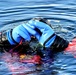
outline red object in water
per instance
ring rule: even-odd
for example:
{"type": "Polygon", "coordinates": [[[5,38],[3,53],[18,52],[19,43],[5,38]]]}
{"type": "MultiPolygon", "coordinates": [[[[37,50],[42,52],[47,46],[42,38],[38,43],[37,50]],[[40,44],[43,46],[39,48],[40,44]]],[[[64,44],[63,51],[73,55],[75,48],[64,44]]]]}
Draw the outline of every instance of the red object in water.
{"type": "Polygon", "coordinates": [[[35,55],[33,56],[29,59],[24,59],[20,60],[20,62],[27,63],[32,63],[37,64],[41,64],[41,57],[39,55],[35,55]]]}
{"type": "Polygon", "coordinates": [[[65,50],[66,51],[76,51],[76,38],[75,38],[71,41],[73,42],[70,42],[68,46],[65,50]]]}
{"type": "Polygon", "coordinates": [[[76,57],[76,38],[74,38],[69,44],[67,48],[66,47],[65,52],[69,52],[74,55],[75,59],[76,57]]]}

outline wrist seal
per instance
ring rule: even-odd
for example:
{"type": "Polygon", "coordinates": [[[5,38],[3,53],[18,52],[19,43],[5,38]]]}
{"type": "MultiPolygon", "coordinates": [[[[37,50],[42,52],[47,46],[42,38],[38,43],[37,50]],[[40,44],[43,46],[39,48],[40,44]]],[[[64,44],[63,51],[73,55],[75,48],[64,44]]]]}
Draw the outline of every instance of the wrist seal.
{"type": "Polygon", "coordinates": [[[57,35],[56,36],[56,37],[54,41],[50,47],[50,49],[56,52],[62,51],[67,47],[68,47],[69,42],[66,40],[57,35]]]}

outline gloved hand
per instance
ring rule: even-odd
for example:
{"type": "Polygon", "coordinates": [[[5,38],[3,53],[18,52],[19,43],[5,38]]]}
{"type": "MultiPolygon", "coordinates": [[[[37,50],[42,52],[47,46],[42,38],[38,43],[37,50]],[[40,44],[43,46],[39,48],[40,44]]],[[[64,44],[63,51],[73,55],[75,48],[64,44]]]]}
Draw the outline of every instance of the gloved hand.
{"type": "MultiPolygon", "coordinates": [[[[9,30],[7,32],[7,38],[11,45],[19,44],[18,43],[22,40],[20,39],[24,39],[24,41],[27,40],[25,41],[30,41],[31,39],[31,34],[28,33],[28,29],[27,31],[25,27],[22,26],[24,25],[20,25],[14,28],[15,29],[9,30]]],[[[30,28],[31,33],[33,34],[34,33],[32,29],[32,32],[30,28]]]]}
{"type": "Polygon", "coordinates": [[[14,28],[15,29],[9,30],[7,32],[7,38],[11,45],[19,44],[18,43],[22,40],[20,39],[24,39],[28,41],[30,40],[30,35],[26,29],[21,25],[18,26],[14,28]]]}
{"type": "Polygon", "coordinates": [[[55,35],[53,30],[50,26],[45,23],[40,21],[37,19],[33,19],[29,21],[28,24],[22,26],[25,26],[23,27],[27,29],[29,33],[35,36],[39,41],[41,45],[42,45],[46,47],[50,47],[53,42],[54,42],[56,35],[55,35]],[[41,34],[41,35],[37,33],[39,32],[36,31],[36,29],[40,30],[41,34]],[[31,30],[32,31],[34,31],[34,34],[32,34],[31,30]]]}

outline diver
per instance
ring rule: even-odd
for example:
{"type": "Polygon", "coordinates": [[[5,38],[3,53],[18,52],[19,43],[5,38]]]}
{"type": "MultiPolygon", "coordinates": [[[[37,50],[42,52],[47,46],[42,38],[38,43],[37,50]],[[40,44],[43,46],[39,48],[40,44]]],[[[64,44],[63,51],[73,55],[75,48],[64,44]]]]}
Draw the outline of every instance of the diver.
{"type": "Polygon", "coordinates": [[[38,18],[34,18],[30,20],[24,24],[24,23],[15,27],[12,29],[5,31],[0,32],[0,48],[2,48],[7,51],[10,50],[9,52],[18,51],[20,54],[21,52],[21,50],[27,54],[37,54],[41,56],[41,57],[45,57],[44,56],[43,52],[44,54],[46,51],[44,53],[43,50],[47,50],[48,51],[47,54],[48,55],[52,55],[48,53],[50,53],[49,50],[56,53],[57,52],[63,51],[64,50],[69,46],[69,42],[56,34],[51,25],[49,21],[50,20],[44,19],[46,18],[36,17],[38,18]],[[12,51],[10,49],[11,47],[12,51]]]}
{"type": "Polygon", "coordinates": [[[56,34],[52,28],[50,23],[47,19],[43,18],[34,18],[32,19],[25,24],[18,25],[18,26],[5,32],[1,32],[0,35],[0,47],[1,45],[4,46],[2,45],[6,46],[10,46],[8,47],[18,45],[22,39],[22,42],[28,41],[29,42],[30,41],[32,36],[34,36],[38,41],[40,45],[46,49],[47,48],[48,48],[53,51],[57,51],[55,52],[61,51],[68,47],[69,42],[56,34]]]}

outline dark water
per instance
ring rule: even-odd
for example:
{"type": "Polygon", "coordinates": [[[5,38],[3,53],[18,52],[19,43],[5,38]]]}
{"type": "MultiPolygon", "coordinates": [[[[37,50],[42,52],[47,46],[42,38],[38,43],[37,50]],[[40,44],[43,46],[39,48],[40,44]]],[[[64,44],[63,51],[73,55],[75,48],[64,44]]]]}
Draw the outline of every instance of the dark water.
{"type": "MultiPolygon", "coordinates": [[[[73,39],[72,38],[76,36],[76,0],[0,0],[0,31],[3,30],[7,30],[5,29],[11,28],[11,26],[20,24],[20,23],[28,20],[34,17],[43,17],[47,18],[51,20],[51,23],[54,29],[57,33],[57,34],[62,36],[64,38],[69,41],[73,39]]],[[[66,53],[68,54],[64,54],[63,52],[59,52],[61,53],[56,54],[54,58],[54,61],[53,62],[49,64],[50,63],[45,63],[40,66],[39,70],[35,70],[37,69],[35,65],[29,65],[29,68],[23,70],[21,70],[22,73],[23,71],[23,74],[22,74],[19,72],[11,72],[8,70],[7,63],[6,63],[2,61],[0,61],[0,75],[9,75],[13,74],[11,75],[76,75],[76,58],[74,58],[72,54],[66,53]],[[18,74],[16,73],[20,73],[18,74]],[[32,71],[34,72],[31,72],[32,71]]],[[[15,66],[16,64],[18,69],[18,66],[22,65],[24,66],[24,64],[18,63],[19,62],[15,63],[15,66]]],[[[28,65],[25,65],[25,67],[28,67],[28,65]]],[[[1,57],[1,53],[0,55],[1,57]]]]}

